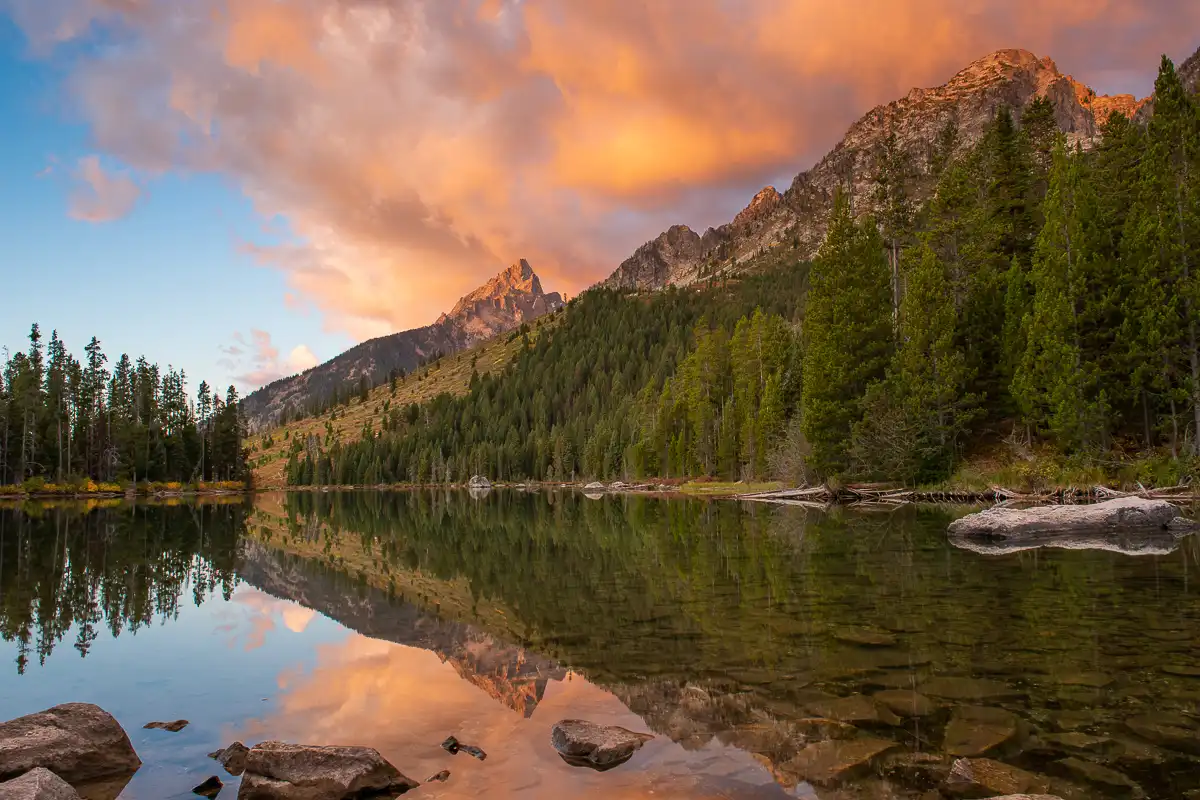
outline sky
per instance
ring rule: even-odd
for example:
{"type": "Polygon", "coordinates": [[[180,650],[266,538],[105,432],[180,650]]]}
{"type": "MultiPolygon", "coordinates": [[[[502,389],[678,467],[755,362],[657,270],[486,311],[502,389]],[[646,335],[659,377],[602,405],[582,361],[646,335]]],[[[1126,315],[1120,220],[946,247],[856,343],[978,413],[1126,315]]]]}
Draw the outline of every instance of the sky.
{"type": "Polygon", "coordinates": [[[1200,45],[1200,2],[1186,0],[630,0],[0,0],[0,243],[0,285],[12,301],[0,304],[0,346],[23,347],[30,323],[57,330],[76,352],[95,334],[113,359],[121,351],[185,369],[194,386],[201,378],[244,391],[332,357],[358,341],[430,323],[456,300],[519,258],[528,258],[547,290],[574,294],[611,272],[636,247],[676,222],[700,229],[727,221],[765,184],[785,188],[796,173],[814,164],[861,114],[918,86],[938,86],[975,59],[1001,48],[1029,48],[1103,94],[1148,94],[1162,53],[1181,61],[1200,45]]]}

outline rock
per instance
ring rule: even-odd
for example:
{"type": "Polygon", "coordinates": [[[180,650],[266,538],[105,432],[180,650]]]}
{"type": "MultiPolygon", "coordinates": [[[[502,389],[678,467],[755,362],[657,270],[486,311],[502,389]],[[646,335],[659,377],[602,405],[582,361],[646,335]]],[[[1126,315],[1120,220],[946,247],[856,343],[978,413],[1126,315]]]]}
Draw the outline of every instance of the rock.
{"type": "Polygon", "coordinates": [[[943,747],[946,752],[955,756],[982,756],[1014,741],[1019,736],[1021,729],[1020,720],[1013,714],[1003,709],[987,707],[971,707],[963,706],[956,708],[952,717],[945,729],[943,747]]]}
{"type": "Polygon", "coordinates": [[[189,724],[188,720],[180,719],[168,722],[151,722],[144,725],[144,729],[159,729],[171,732],[179,732],[189,724]]]}
{"type": "Polygon", "coordinates": [[[1109,675],[1098,672],[1079,672],[1075,673],[1065,673],[1054,677],[1055,682],[1064,686],[1077,686],[1095,688],[1102,688],[1111,684],[1113,680],[1109,675]]]}
{"type": "Polygon", "coordinates": [[[936,711],[936,705],[926,696],[911,690],[897,689],[899,690],[886,690],[875,693],[872,698],[892,711],[902,717],[922,717],[930,715],[936,711]]]}
{"type": "Polygon", "coordinates": [[[473,489],[492,489],[492,484],[486,477],[478,475],[474,475],[469,479],[468,488],[473,489]]]}
{"type": "Polygon", "coordinates": [[[1080,780],[1103,791],[1106,797],[1136,799],[1144,798],[1145,794],[1141,787],[1120,772],[1096,763],[1072,757],[1052,763],[1052,769],[1064,777],[1080,780]]]}
{"type": "Polygon", "coordinates": [[[653,735],[636,733],[617,726],[603,726],[583,720],[567,719],[555,723],[551,732],[551,743],[562,759],[573,766],[585,766],[600,771],[613,768],[629,760],[635,752],[641,748],[646,741],[653,739],[653,735]]]}
{"type": "Polygon", "coordinates": [[[1173,664],[1171,665],[1165,665],[1160,668],[1163,673],[1175,676],[1200,678],[1200,666],[1173,664]]]}
{"type": "Polygon", "coordinates": [[[251,748],[246,759],[246,768],[238,795],[239,800],[346,800],[376,793],[401,794],[420,785],[403,775],[373,748],[361,747],[300,745],[268,740],[251,748]]]}
{"type": "Polygon", "coordinates": [[[1032,795],[1030,794],[1016,794],[1014,795],[1009,795],[986,798],[986,800],[1063,800],[1057,796],[1041,794],[1032,795]]]}
{"type": "Polygon", "coordinates": [[[17,777],[0,784],[0,800],[80,800],[80,795],[65,781],[53,772],[42,767],[37,767],[17,777]]]}
{"type": "Polygon", "coordinates": [[[214,798],[219,794],[223,787],[223,783],[218,776],[211,776],[203,782],[192,789],[192,793],[198,795],[210,798],[214,798]]]}
{"type": "Polygon", "coordinates": [[[1005,763],[985,758],[972,759],[960,758],[953,763],[944,788],[953,796],[980,798],[993,796],[998,793],[1011,795],[1021,793],[1046,791],[1049,787],[1049,780],[1005,763]]]}
{"type": "Polygon", "coordinates": [[[1190,529],[1194,524],[1181,517],[1178,508],[1167,501],[1125,497],[1094,504],[1045,506],[1023,509],[998,506],[966,516],[951,523],[948,530],[951,536],[961,538],[979,538],[1006,541],[1034,538],[1048,534],[1060,534],[1075,531],[1085,532],[1190,529]]]}
{"type": "Polygon", "coordinates": [[[487,756],[483,750],[477,747],[463,744],[457,740],[454,736],[449,736],[440,746],[451,754],[456,754],[461,751],[466,753],[480,760],[485,760],[487,756]]]}
{"type": "Polygon", "coordinates": [[[914,752],[905,752],[887,756],[882,763],[882,772],[886,777],[907,787],[919,791],[933,790],[944,783],[950,771],[952,759],[938,754],[914,752]]]}
{"type": "Polygon", "coordinates": [[[1024,693],[1014,689],[1006,684],[994,680],[959,677],[937,677],[922,683],[919,688],[925,694],[930,696],[955,700],[987,701],[1021,697],[1024,693]]]}
{"type": "Polygon", "coordinates": [[[795,730],[807,738],[816,739],[843,739],[854,738],[858,732],[857,728],[845,722],[823,718],[805,718],[794,721],[795,730]]]}
{"type": "Polygon", "coordinates": [[[1054,733],[1044,734],[1040,736],[1043,749],[1059,750],[1071,752],[1092,753],[1107,753],[1119,749],[1119,745],[1111,738],[1100,736],[1095,736],[1080,732],[1068,732],[1066,733],[1054,733]]]}
{"type": "Polygon", "coordinates": [[[1140,737],[1158,746],[1194,755],[1200,755],[1200,732],[1195,729],[1193,721],[1178,715],[1161,712],[1160,713],[1143,715],[1126,720],[1126,726],[1140,737]]]}
{"type": "Polygon", "coordinates": [[[439,782],[444,782],[449,779],[451,773],[447,770],[443,770],[430,777],[424,783],[439,782]]]}
{"type": "Polygon", "coordinates": [[[830,786],[861,774],[869,769],[873,761],[880,756],[899,746],[895,741],[869,738],[859,738],[847,740],[832,740],[813,743],[806,746],[794,757],[780,767],[782,773],[819,786],[830,786]]]}
{"type": "Polygon", "coordinates": [[[587,484],[583,487],[585,491],[594,492],[603,492],[608,488],[603,483],[596,481],[587,484]]]}
{"type": "Polygon", "coordinates": [[[142,764],[120,724],[109,714],[97,706],[85,703],[68,703],[0,724],[0,780],[19,776],[37,767],[44,767],[70,783],[78,784],[115,776],[132,774],[142,764]]]}
{"type": "Polygon", "coordinates": [[[236,776],[240,775],[245,771],[246,759],[250,749],[238,740],[227,747],[209,754],[209,757],[218,761],[230,775],[236,776]]]}
{"type": "Polygon", "coordinates": [[[897,644],[897,638],[890,633],[859,628],[837,629],[833,635],[837,641],[865,647],[889,647],[897,644]]]}
{"type": "Polygon", "coordinates": [[[892,726],[900,724],[901,720],[887,707],[876,702],[870,698],[859,694],[846,697],[827,700],[819,700],[808,703],[805,707],[809,712],[831,720],[858,725],[882,724],[892,726]]]}

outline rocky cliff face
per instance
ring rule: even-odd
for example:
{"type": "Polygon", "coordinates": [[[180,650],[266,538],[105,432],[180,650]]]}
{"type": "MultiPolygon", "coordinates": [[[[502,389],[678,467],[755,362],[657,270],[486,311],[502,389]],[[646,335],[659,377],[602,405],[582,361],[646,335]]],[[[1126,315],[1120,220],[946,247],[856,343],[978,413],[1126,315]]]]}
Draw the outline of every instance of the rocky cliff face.
{"type": "Polygon", "coordinates": [[[528,261],[522,259],[461,299],[450,312],[442,315],[431,325],[370,340],[356,346],[336,357],[303,373],[276,381],[248,395],[243,401],[243,408],[254,428],[270,425],[286,407],[305,408],[313,399],[324,400],[334,391],[355,383],[364,375],[374,381],[382,380],[394,369],[412,370],[422,361],[439,353],[450,354],[507,331],[561,307],[564,301],[558,292],[546,294],[528,261]]]}
{"type": "MultiPolygon", "coordinates": [[[[1129,95],[1101,96],[1061,71],[1050,58],[1040,58],[1026,50],[1001,50],[979,59],[937,88],[911,90],[905,97],[875,108],[851,126],[843,140],[814,167],[797,175],[782,195],[772,187],[764,188],[732,222],[699,234],[679,225],[642,246],[605,281],[606,286],[629,289],[656,289],[673,283],[681,285],[731,269],[778,245],[795,249],[801,259],[813,256],[822,242],[836,187],[843,186],[853,194],[856,209],[861,215],[875,210],[871,191],[878,153],[892,130],[916,174],[907,192],[917,203],[927,199],[934,185],[928,177],[939,135],[952,119],[958,126],[958,153],[977,143],[1001,107],[1011,108],[1017,116],[1038,96],[1050,99],[1059,126],[1073,143],[1091,146],[1099,126],[1114,109],[1133,117],[1145,103],[1129,95]]],[[[1194,81],[1200,77],[1200,52],[1180,68],[1194,81]]]]}

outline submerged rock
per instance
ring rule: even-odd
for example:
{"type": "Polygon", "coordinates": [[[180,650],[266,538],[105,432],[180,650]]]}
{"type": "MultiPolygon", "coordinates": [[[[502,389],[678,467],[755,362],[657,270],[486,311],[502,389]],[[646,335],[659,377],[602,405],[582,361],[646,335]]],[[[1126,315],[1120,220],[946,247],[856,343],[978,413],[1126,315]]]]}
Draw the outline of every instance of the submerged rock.
{"type": "Polygon", "coordinates": [[[451,773],[447,770],[443,770],[427,778],[426,783],[437,782],[444,782],[449,779],[451,773]]]}
{"type": "Polygon", "coordinates": [[[237,776],[244,772],[246,764],[246,759],[250,749],[240,741],[236,741],[224,749],[209,753],[209,757],[214,759],[223,766],[230,775],[237,776]]]}
{"type": "Polygon", "coordinates": [[[637,733],[617,726],[603,726],[583,720],[561,720],[552,727],[551,743],[562,759],[573,766],[583,766],[602,771],[618,766],[626,761],[649,740],[653,739],[653,735],[637,733]]]}
{"type": "Polygon", "coordinates": [[[361,747],[300,745],[268,740],[251,748],[246,758],[246,768],[238,796],[239,800],[344,800],[378,794],[401,794],[417,787],[418,783],[406,777],[373,748],[361,747]]]}
{"type": "Polygon", "coordinates": [[[897,644],[897,637],[890,633],[861,628],[848,628],[835,630],[833,635],[836,640],[845,643],[865,647],[891,647],[897,644]]]}
{"type": "Polygon", "coordinates": [[[40,766],[16,778],[0,783],[0,800],[80,800],[80,796],[73,787],[53,772],[40,766]]]}
{"type": "Polygon", "coordinates": [[[1200,730],[1196,730],[1196,724],[1188,718],[1164,712],[1148,714],[1127,719],[1125,724],[1134,733],[1143,739],[1161,747],[1193,755],[1200,755],[1200,730]]]}
{"type": "Polygon", "coordinates": [[[180,719],[175,721],[165,722],[157,721],[148,723],[144,725],[144,729],[159,729],[171,732],[179,732],[189,724],[189,720],[180,719]]]}
{"type": "Polygon", "coordinates": [[[38,767],[44,767],[70,783],[77,784],[133,773],[142,765],[125,731],[112,716],[96,705],[85,703],[68,703],[0,724],[0,780],[17,777],[38,767]]]}
{"type": "Polygon", "coordinates": [[[1191,530],[1195,524],[1182,517],[1177,507],[1165,500],[1150,500],[1137,497],[1125,497],[1094,504],[1045,506],[1023,509],[996,507],[961,518],[951,523],[948,529],[951,536],[990,539],[1009,540],[1066,532],[1112,532],[1146,530],[1191,530]]]}
{"type": "Polygon", "coordinates": [[[1093,762],[1073,757],[1054,762],[1052,766],[1057,773],[1069,778],[1082,781],[1104,792],[1106,797],[1125,798],[1132,800],[1139,800],[1146,796],[1141,787],[1120,772],[1093,762]]]}
{"type": "Polygon", "coordinates": [[[924,695],[912,690],[900,689],[878,691],[872,696],[874,700],[882,704],[896,714],[902,717],[923,717],[932,714],[936,711],[936,706],[932,700],[924,695]]]}
{"type": "Polygon", "coordinates": [[[937,677],[922,683],[919,688],[926,695],[953,700],[985,701],[1016,698],[1022,696],[1024,693],[998,681],[963,677],[937,677]]]}
{"type": "Polygon", "coordinates": [[[454,736],[450,736],[442,742],[441,747],[451,754],[456,754],[459,752],[464,752],[480,760],[485,760],[487,756],[485,752],[480,748],[459,742],[454,736]]]}
{"type": "Polygon", "coordinates": [[[846,697],[827,700],[818,700],[807,704],[805,708],[810,712],[832,720],[857,725],[899,725],[901,721],[888,707],[860,694],[846,697]]]}
{"type": "Polygon", "coordinates": [[[219,794],[223,787],[223,783],[218,776],[210,776],[210,777],[192,789],[192,793],[203,797],[214,798],[219,794]]]}
{"type": "Polygon", "coordinates": [[[998,794],[1011,795],[1021,793],[1046,791],[1049,787],[1049,780],[1006,763],[984,758],[973,759],[961,758],[954,762],[944,786],[947,792],[957,797],[988,797],[998,794]]]}
{"type": "Polygon", "coordinates": [[[1014,714],[999,707],[957,707],[945,730],[943,749],[952,756],[983,756],[1015,741],[1019,737],[1021,730],[1020,719],[1014,714]]]}
{"type": "Polygon", "coordinates": [[[896,741],[868,738],[857,738],[846,740],[831,740],[814,743],[805,747],[793,758],[781,766],[779,771],[790,778],[795,776],[796,782],[806,781],[817,786],[827,787],[857,776],[868,770],[876,759],[899,746],[896,741]]]}

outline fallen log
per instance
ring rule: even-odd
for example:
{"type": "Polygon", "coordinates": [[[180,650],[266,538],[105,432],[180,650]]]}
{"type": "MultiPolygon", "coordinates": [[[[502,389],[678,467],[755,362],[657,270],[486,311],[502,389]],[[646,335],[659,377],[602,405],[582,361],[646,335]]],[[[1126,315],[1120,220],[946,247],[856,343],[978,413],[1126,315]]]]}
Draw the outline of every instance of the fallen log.
{"type": "Polygon", "coordinates": [[[1118,532],[1144,530],[1160,530],[1187,531],[1195,528],[1195,523],[1181,516],[1179,509],[1168,501],[1131,497],[1124,497],[1093,504],[1043,506],[1023,509],[996,507],[964,517],[951,523],[947,532],[957,537],[1006,540],[1076,531],[1103,531],[1118,532]]]}

